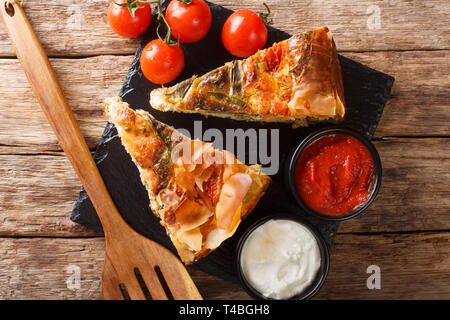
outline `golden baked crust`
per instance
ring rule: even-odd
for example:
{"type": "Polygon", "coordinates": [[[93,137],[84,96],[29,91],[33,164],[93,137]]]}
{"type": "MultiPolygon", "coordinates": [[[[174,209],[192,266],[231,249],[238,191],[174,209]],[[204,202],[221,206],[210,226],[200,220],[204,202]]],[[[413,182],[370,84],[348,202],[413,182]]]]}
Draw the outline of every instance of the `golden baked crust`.
{"type": "Polygon", "coordinates": [[[163,111],[173,111],[191,113],[196,112],[204,114],[241,120],[276,122],[293,122],[293,126],[307,126],[310,122],[325,121],[339,122],[345,117],[345,106],[341,70],[335,45],[331,33],[326,26],[319,29],[296,35],[286,40],[282,41],[243,60],[232,61],[200,77],[194,76],[172,87],[155,89],[150,93],[150,103],[153,108],[163,111]]]}
{"type": "Polygon", "coordinates": [[[133,111],[120,97],[106,99],[106,115],[116,127],[123,144],[140,171],[141,179],[148,192],[151,210],[161,221],[184,263],[187,265],[206,255],[216,248],[226,239],[233,235],[242,219],[246,217],[257,203],[272,180],[262,173],[259,166],[247,166],[239,162],[230,152],[214,149],[212,145],[198,140],[191,140],[171,127],[156,120],[149,114],[142,110],[133,111]]]}

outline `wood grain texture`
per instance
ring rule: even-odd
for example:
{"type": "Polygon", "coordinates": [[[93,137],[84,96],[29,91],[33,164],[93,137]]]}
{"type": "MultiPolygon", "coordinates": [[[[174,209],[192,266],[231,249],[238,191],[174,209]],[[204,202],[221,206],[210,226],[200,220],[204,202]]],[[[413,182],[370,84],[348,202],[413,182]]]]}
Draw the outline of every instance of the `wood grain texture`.
{"type": "Polygon", "coordinates": [[[18,58],[36,97],[61,147],[64,151],[80,181],[89,196],[103,227],[106,245],[105,262],[102,274],[102,295],[105,300],[124,300],[117,294],[119,285],[124,286],[129,297],[134,300],[145,300],[145,296],[134,271],[139,270],[143,280],[147,285],[148,291],[153,299],[168,300],[155,272],[155,268],[159,268],[174,298],[180,300],[202,299],[196,287],[182,262],[172,253],[168,249],[138,233],[127,224],[121,216],[109,194],[81,131],[48,59],[21,6],[16,2],[9,5],[14,12],[13,16],[6,10],[7,2],[0,0],[0,11],[18,58]]]}
{"type": "MultiPolygon", "coordinates": [[[[359,217],[343,222],[338,232],[389,232],[423,230],[450,230],[450,189],[450,156],[447,151],[450,147],[450,139],[442,139],[391,139],[375,142],[383,163],[383,174],[382,187],[376,200],[366,212],[359,217]]],[[[2,179],[0,183],[0,236],[12,235],[17,236],[96,236],[97,234],[70,221],[69,216],[81,185],[75,175],[68,161],[62,153],[46,154],[1,154],[5,148],[0,148],[0,173],[2,179]]]]}
{"type": "Polygon", "coordinates": [[[66,99],[53,69],[45,53],[22,8],[18,2],[8,4],[14,14],[6,10],[8,2],[1,0],[0,5],[0,13],[4,22],[18,58],[34,94],[39,102],[41,109],[45,115],[61,147],[72,164],[73,168],[90,197],[94,206],[105,229],[106,234],[117,227],[124,226],[129,229],[121,218],[111,198],[94,161],[88,146],[79,128],[73,112],[66,99]]]}
{"type": "MultiPolygon", "coordinates": [[[[43,154],[33,155],[4,154],[0,155],[0,176],[2,177],[0,185],[0,235],[29,236],[35,235],[50,236],[95,236],[99,234],[70,221],[69,217],[81,185],[67,158],[60,152],[54,155],[47,155],[43,154]]],[[[11,152],[11,148],[7,149],[11,152]]]]}
{"type": "MultiPolygon", "coordinates": [[[[27,15],[45,50],[49,56],[87,56],[107,54],[131,54],[136,50],[139,40],[135,38],[131,39],[118,36],[108,27],[106,14],[109,0],[95,0],[75,2],[70,0],[60,0],[48,2],[43,5],[41,0],[26,0],[24,4],[24,10],[27,15]]],[[[0,28],[0,56],[14,56],[14,52],[3,25],[0,28]]]]}
{"type": "MultiPolygon", "coordinates": [[[[324,286],[315,299],[346,299],[350,298],[367,299],[431,299],[435,298],[450,299],[450,233],[438,233],[375,235],[337,235],[331,254],[331,267],[328,278],[324,286]],[[369,275],[366,271],[369,265],[378,265],[381,270],[381,290],[367,290],[366,282],[369,275]]],[[[100,299],[100,280],[105,248],[103,238],[68,239],[54,238],[0,238],[0,299],[100,299]],[[68,289],[67,283],[73,284],[70,277],[78,266],[80,273],[80,289],[68,289]]],[[[190,268],[189,271],[204,299],[223,299],[228,300],[249,298],[239,285],[227,282],[190,268]]]]}
{"type": "MultiPolygon", "coordinates": [[[[375,137],[406,136],[375,141],[384,165],[383,185],[375,202],[362,216],[342,223],[332,249],[331,268],[327,282],[316,298],[339,299],[412,299],[450,299],[449,241],[450,177],[449,140],[450,128],[450,80],[448,15],[450,4],[447,0],[422,1],[392,0],[388,1],[312,0],[285,1],[267,0],[273,12],[274,26],[292,33],[326,25],[332,29],[338,49],[344,55],[397,77],[394,87],[375,137]],[[382,274],[382,290],[368,290],[366,268],[372,264],[380,265],[382,274]],[[380,13],[379,29],[375,18],[377,9],[380,13]],[[437,136],[424,140],[421,136],[437,136]]],[[[0,267],[0,299],[101,299],[100,281],[105,249],[104,237],[68,220],[80,184],[68,161],[62,153],[16,59],[0,59],[0,235],[0,267]],[[67,282],[71,274],[69,266],[80,266],[82,286],[75,290],[68,289],[67,282]]],[[[90,148],[94,149],[106,122],[103,116],[102,99],[118,93],[140,39],[126,39],[113,34],[106,23],[106,7],[110,0],[95,0],[76,3],[68,0],[45,2],[38,0],[25,0],[25,10],[47,53],[58,58],[51,61],[90,148]]],[[[204,298],[229,300],[249,298],[239,285],[222,281],[200,271],[188,269],[204,298]]],[[[259,0],[230,1],[214,0],[231,9],[250,8],[256,10],[263,9],[259,0]]],[[[0,23],[0,57],[13,57],[14,53],[4,27],[0,23]]]]}
{"type": "MultiPolygon", "coordinates": [[[[346,53],[346,56],[388,73],[396,77],[392,96],[387,105],[375,136],[441,136],[450,134],[450,106],[448,102],[450,83],[450,68],[448,51],[420,51],[418,52],[392,52],[346,53]]],[[[91,149],[95,147],[106,123],[103,113],[103,99],[107,97],[117,95],[132,60],[132,56],[104,56],[81,59],[50,59],[69,103],[73,110],[88,144],[91,149]]],[[[2,78],[0,89],[2,96],[0,103],[0,145],[9,146],[20,146],[35,153],[60,150],[54,135],[35,99],[17,60],[13,59],[0,59],[0,71],[2,78]]]]}
{"type": "Polygon", "coordinates": [[[359,235],[337,235],[332,250],[330,272],[326,283],[316,298],[321,299],[444,299],[450,299],[450,233],[420,233],[419,234],[359,235]],[[381,270],[381,290],[368,290],[366,284],[367,278],[371,275],[366,273],[369,265],[378,265],[381,270]]]}
{"type": "MultiPolygon", "coordinates": [[[[273,26],[291,33],[300,32],[325,25],[330,27],[335,37],[339,51],[409,50],[428,49],[449,49],[450,32],[447,22],[447,16],[450,11],[450,4],[447,0],[419,1],[393,0],[387,1],[362,0],[357,2],[350,0],[335,1],[331,0],[320,1],[316,0],[288,1],[269,0],[265,2],[271,7],[273,14],[273,26]],[[378,24],[377,16],[378,11],[380,19],[378,24]]],[[[110,0],[95,0],[76,2],[69,0],[46,2],[44,7],[41,0],[26,0],[24,8],[46,51],[51,56],[88,56],[106,54],[133,54],[139,40],[119,37],[112,32],[107,24],[106,11],[110,0]]],[[[257,11],[264,11],[260,0],[231,1],[225,0],[215,0],[214,2],[234,10],[248,8],[257,11]]],[[[0,56],[14,56],[13,50],[2,25],[0,29],[0,56]]]]}
{"type": "Polygon", "coordinates": [[[383,169],[382,186],[374,203],[360,216],[341,223],[338,232],[369,232],[431,230],[450,230],[450,191],[448,187],[450,182],[450,139],[386,139],[382,141],[376,141],[375,145],[381,157],[383,169]]]}

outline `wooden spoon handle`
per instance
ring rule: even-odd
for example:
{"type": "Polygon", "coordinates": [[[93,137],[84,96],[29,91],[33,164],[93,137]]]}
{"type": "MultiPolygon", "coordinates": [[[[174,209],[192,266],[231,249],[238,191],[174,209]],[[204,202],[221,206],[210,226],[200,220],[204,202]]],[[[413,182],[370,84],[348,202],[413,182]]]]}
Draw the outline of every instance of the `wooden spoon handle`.
{"type": "Polygon", "coordinates": [[[118,223],[122,224],[122,219],[115,206],[108,192],[74,116],[48,59],[21,6],[15,1],[0,0],[0,11],[16,53],[34,92],[60,144],[73,166],[99,216],[106,234],[110,230],[114,230],[118,223]]]}

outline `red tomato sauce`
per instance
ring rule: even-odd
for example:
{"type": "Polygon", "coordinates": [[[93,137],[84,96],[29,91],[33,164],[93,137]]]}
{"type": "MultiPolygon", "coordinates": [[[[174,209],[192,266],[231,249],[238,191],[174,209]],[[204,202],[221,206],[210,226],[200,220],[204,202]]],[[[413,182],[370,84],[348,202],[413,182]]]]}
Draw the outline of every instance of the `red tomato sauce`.
{"type": "Polygon", "coordinates": [[[295,180],[298,193],[307,206],[320,213],[333,216],[343,215],[351,212],[367,200],[374,184],[374,162],[370,152],[365,145],[353,136],[344,134],[330,134],[319,138],[311,143],[301,153],[297,161],[295,171],[295,180]]]}

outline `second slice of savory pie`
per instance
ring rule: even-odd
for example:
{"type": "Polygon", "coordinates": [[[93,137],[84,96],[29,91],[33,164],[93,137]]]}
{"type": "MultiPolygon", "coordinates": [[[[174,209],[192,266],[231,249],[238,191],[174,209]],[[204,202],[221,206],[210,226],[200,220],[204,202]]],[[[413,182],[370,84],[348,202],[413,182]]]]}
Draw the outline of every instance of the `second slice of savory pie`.
{"type": "Polygon", "coordinates": [[[194,76],[172,87],[155,89],[151,92],[150,103],[153,108],[163,111],[173,111],[190,113],[197,112],[203,114],[242,120],[276,122],[292,122],[294,127],[303,126],[320,121],[329,121],[338,122],[344,118],[345,110],[342,76],[336,48],[331,33],[327,27],[326,27],[293,36],[286,40],[276,43],[272,47],[262,50],[243,60],[232,61],[200,77],[194,76]]]}
{"type": "Polygon", "coordinates": [[[148,192],[151,210],[160,220],[183,262],[187,265],[206,255],[216,248],[226,239],[233,235],[242,219],[246,217],[257,203],[272,180],[260,171],[260,166],[247,166],[239,162],[231,152],[217,150],[209,143],[190,139],[173,128],[156,120],[148,113],[142,110],[133,111],[120,97],[106,99],[106,113],[109,119],[116,127],[122,143],[139,169],[141,179],[148,192]]]}

